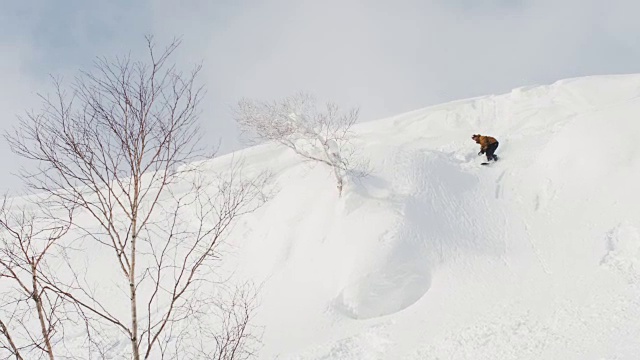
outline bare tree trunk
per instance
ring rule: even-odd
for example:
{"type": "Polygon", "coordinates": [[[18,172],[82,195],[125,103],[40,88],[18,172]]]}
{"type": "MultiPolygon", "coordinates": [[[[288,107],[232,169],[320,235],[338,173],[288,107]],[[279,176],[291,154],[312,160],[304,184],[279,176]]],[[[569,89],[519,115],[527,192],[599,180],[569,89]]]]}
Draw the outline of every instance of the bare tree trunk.
{"type": "Polygon", "coordinates": [[[42,300],[39,293],[37,278],[37,272],[36,263],[34,259],[32,259],[32,277],[33,295],[32,297],[36,304],[37,311],[43,338],[46,347],[46,351],[50,360],[54,360],[54,355],[50,339],[50,334],[46,326],[46,324],[42,300]]]}
{"type": "Polygon", "coordinates": [[[12,338],[9,332],[9,331],[2,320],[0,320],[0,331],[5,337],[9,343],[10,349],[12,351],[16,358],[16,360],[24,360],[20,353],[20,352],[12,338]]]}
{"type": "Polygon", "coordinates": [[[136,224],[137,226],[137,215],[135,209],[133,213],[132,228],[131,253],[131,262],[129,271],[130,275],[129,280],[131,307],[131,337],[133,360],[139,360],[140,358],[138,343],[138,326],[137,305],[136,286],[135,281],[136,253],[137,231],[136,224]]]}
{"type": "Polygon", "coordinates": [[[0,207],[0,278],[13,282],[14,286],[3,286],[0,293],[0,316],[7,316],[8,322],[0,320],[0,333],[7,340],[2,345],[2,350],[9,350],[17,360],[24,359],[23,354],[30,358],[32,350],[45,353],[50,360],[54,360],[54,329],[58,329],[60,333],[64,333],[64,323],[70,318],[59,316],[60,297],[50,291],[46,284],[47,272],[48,253],[68,231],[70,227],[70,221],[61,218],[59,222],[50,222],[41,215],[37,215],[24,207],[12,208],[6,197],[0,207]],[[31,321],[37,316],[38,322],[31,321]]]}

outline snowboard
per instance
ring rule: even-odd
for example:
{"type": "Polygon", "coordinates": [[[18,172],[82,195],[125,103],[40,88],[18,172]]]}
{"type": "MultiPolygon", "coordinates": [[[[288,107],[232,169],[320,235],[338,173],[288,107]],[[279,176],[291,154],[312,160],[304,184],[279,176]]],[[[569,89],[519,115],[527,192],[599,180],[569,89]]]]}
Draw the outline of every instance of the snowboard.
{"type": "MultiPolygon", "coordinates": [[[[491,162],[486,161],[484,162],[483,162],[479,165],[487,165],[491,164],[491,162]]],[[[498,160],[500,159],[496,156],[495,155],[495,160],[492,162],[494,163],[498,160]]]]}

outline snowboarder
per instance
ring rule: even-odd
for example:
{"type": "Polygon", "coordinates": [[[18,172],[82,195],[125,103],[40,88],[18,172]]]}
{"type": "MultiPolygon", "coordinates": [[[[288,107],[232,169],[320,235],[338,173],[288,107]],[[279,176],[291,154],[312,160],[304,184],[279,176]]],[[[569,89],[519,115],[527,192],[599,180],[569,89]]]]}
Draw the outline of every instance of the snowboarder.
{"type": "Polygon", "coordinates": [[[498,157],[494,153],[500,143],[493,137],[489,136],[483,136],[479,134],[475,134],[471,137],[476,143],[480,144],[481,148],[480,152],[478,154],[479,156],[486,153],[487,161],[497,161],[498,157]]]}

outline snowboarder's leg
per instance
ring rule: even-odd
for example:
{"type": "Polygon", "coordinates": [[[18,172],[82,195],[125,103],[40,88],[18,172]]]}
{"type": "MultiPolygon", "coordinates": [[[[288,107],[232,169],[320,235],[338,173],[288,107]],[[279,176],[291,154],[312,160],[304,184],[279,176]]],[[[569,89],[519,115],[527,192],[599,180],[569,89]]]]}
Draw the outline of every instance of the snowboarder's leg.
{"type": "Polygon", "coordinates": [[[497,148],[499,144],[498,142],[491,144],[488,148],[486,152],[487,161],[491,161],[492,160],[497,161],[497,156],[494,155],[494,153],[497,148]]]}

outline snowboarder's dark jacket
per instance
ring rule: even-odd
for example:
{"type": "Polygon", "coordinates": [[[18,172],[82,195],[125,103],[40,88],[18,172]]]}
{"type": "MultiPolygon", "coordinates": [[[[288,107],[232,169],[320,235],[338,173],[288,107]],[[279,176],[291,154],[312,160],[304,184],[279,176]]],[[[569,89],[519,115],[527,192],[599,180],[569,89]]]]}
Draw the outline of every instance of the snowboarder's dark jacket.
{"type": "Polygon", "coordinates": [[[472,138],[476,143],[480,144],[482,153],[486,152],[490,145],[497,143],[498,141],[494,138],[490,136],[483,136],[479,134],[476,134],[472,136],[472,138]]]}

